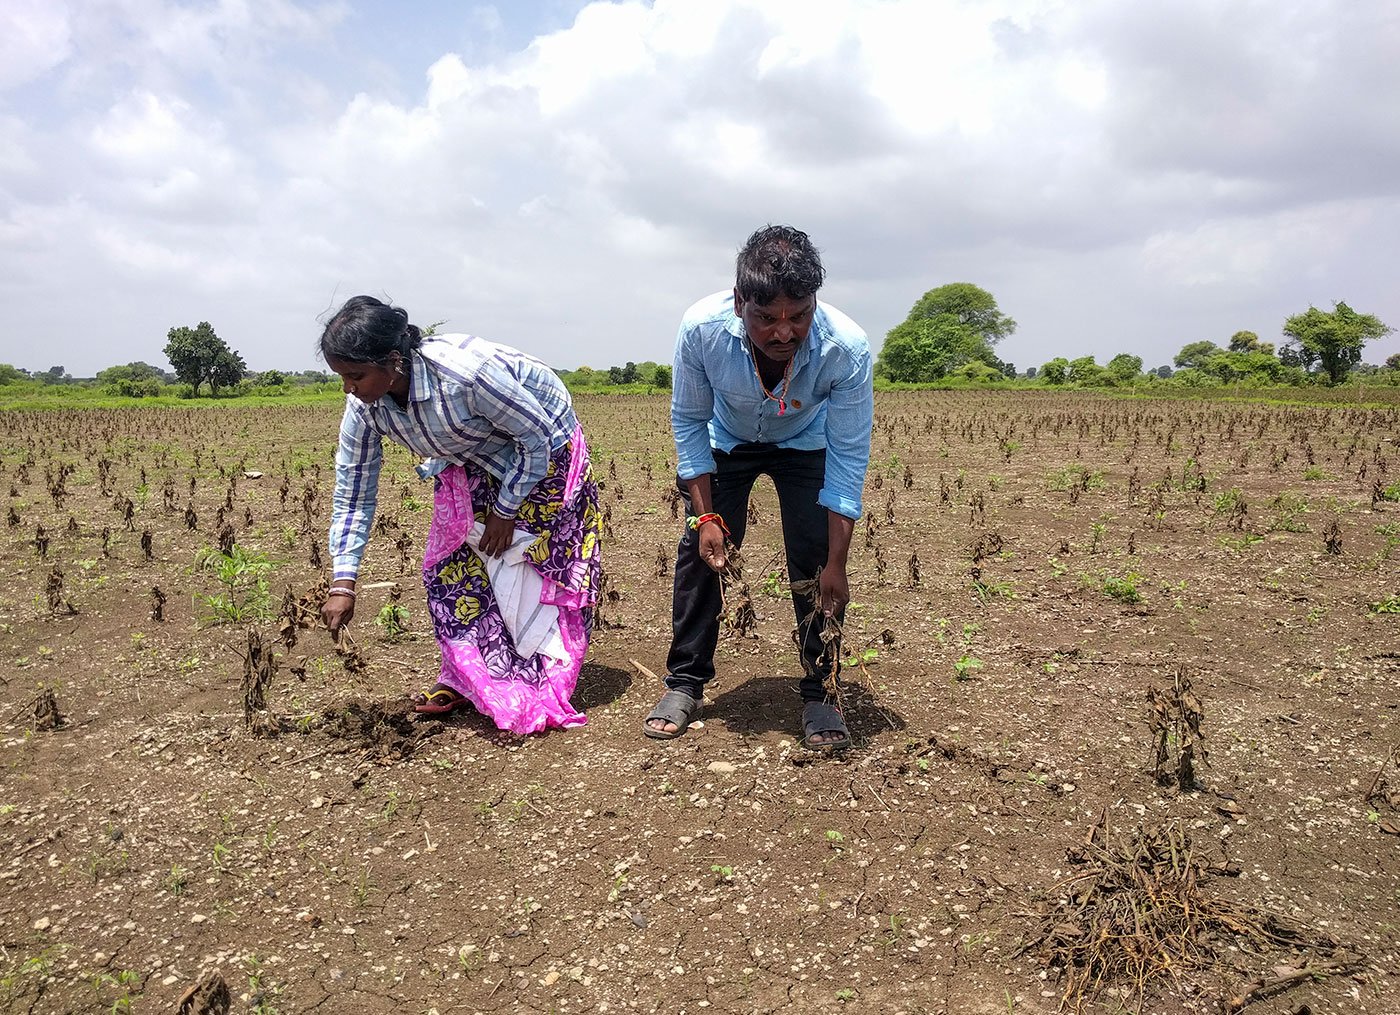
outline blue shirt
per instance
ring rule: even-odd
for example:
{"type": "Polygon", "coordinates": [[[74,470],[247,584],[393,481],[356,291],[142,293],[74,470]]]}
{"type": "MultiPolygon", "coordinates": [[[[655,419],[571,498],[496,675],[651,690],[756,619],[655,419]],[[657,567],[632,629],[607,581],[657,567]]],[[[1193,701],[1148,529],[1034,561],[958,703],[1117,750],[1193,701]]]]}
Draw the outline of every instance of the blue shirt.
{"type": "Polygon", "coordinates": [[[859,519],[873,423],[872,359],[864,331],[836,308],[819,301],[807,338],[796,349],[786,390],[775,389],[787,406],[780,416],[778,403],[764,396],[743,323],[734,312],[732,291],[724,291],[702,299],[686,311],[678,333],[673,370],[672,425],[678,456],[678,475],[684,480],[715,471],[714,447],[727,453],[740,443],[762,443],[802,450],[826,449],[825,481],[817,501],[829,510],[854,519],[859,519]]]}
{"type": "Polygon", "coordinates": [[[516,350],[467,335],[440,335],[428,338],[412,353],[409,396],[403,409],[389,394],[368,405],[349,395],[341,423],[329,541],[335,579],[356,577],[375,511],[384,435],[429,460],[419,471],[426,478],[450,464],[476,464],[501,481],[493,512],[511,519],[538,482],[546,475],[551,454],[573,436],[577,422],[568,391],[549,366],[516,350]]]}

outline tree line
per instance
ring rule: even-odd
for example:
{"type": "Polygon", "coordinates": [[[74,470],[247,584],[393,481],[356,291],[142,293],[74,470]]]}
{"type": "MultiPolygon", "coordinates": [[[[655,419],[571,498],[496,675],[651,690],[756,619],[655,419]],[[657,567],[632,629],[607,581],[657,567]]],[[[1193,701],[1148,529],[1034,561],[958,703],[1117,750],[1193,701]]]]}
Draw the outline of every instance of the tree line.
{"type": "Polygon", "coordinates": [[[1285,319],[1281,331],[1285,341],[1279,349],[1248,329],[1235,332],[1224,347],[1206,339],[1186,343],[1170,363],[1144,370],[1142,357],[1124,352],[1100,366],[1092,355],[1077,358],[1057,357],[1021,373],[995,355],[994,346],[1017,329],[1015,320],[1001,312],[992,294],[972,283],[953,283],[929,290],[915,303],[905,320],[890,330],[876,362],[876,376],[892,382],[931,384],[952,381],[1032,381],[1039,385],[1105,387],[1170,380],[1178,386],[1205,387],[1241,383],[1267,385],[1338,384],[1354,373],[1400,384],[1400,354],[1391,355],[1381,368],[1361,362],[1364,345],[1395,330],[1374,315],[1360,313],[1339,301],[1330,312],[1314,307],[1285,319]]]}
{"type": "MultiPolygon", "coordinates": [[[[989,291],[961,281],[930,289],[914,304],[905,320],[889,331],[875,365],[876,378],[893,383],[932,384],[1022,381],[1039,386],[1110,387],[1167,381],[1181,387],[1207,387],[1228,384],[1272,385],[1337,384],[1353,374],[1400,385],[1400,352],[1379,367],[1361,362],[1365,344],[1394,332],[1388,324],[1338,301],[1330,312],[1314,307],[1286,319],[1280,331],[1285,340],[1278,348],[1247,329],[1235,332],[1222,347],[1209,339],[1187,342],[1169,363],[1144,370],[1142,357],[1124,352],[1099,365],[1094,356],[1053,358],[1022,373],[996,355],[995,345],[1016,331],[1016,321],[1002,312],[989,291]]],[[[341,382],[329,371],[249,371],[242,356],[218,336],[209,322],[170,328],[164,352],[172,368],[170,372],[139,360],[105,369],[90,379],[72,377],[61,365],[36,373],[0,363],[0,385],[29,382],[99,388],[104,394],[126,397],[150,397],[173,394],[197,398],[206,387],[210,395],[279,394],[299,390],[335,390],[341,382]]],[[[670,390],[673,370],[668,364],[630,362],[601,369],[588,366],[556,371],[570,390],[670,390]]]]}

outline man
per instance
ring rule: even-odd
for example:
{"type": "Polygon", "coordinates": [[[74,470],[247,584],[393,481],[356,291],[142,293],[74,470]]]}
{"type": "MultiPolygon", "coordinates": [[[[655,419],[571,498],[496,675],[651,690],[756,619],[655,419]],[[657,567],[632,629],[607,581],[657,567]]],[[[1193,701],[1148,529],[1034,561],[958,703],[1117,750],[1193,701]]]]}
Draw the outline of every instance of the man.
{"type": "Polygon", "coordinates": [[[802,743],[809,748],[839,750],[850,746],[850,735],[838,706],[823,689],[832,664],[822,661],[821,621],[809,622],[815,606],[820,617],[842,618],[849,599],[847,558],[855,522],[860,516],[873,419],[872,363],[866,334],[840,311],[815,299],[826,272],[807,234],[786,225],[756,230],[738,254],[735,288],[703,299],[685,313],[678,334],[673,373],[672,422],[678,457],[678,483],[690,522],[678,548],[673,597],[673,639],[667,663],[666,692],[642,725],[646,737],[668,739],[680,736],[699,715],[704,686],[712,678],[722,604],[718,572],[726,566],[726,534],[736,548],[743,543],[750,492],[759,474],[771,476],[779,499],[789,577],[801,641],[802,743]],[[799,582],[818,578],[818,596],[797,592],[799,582]]]}

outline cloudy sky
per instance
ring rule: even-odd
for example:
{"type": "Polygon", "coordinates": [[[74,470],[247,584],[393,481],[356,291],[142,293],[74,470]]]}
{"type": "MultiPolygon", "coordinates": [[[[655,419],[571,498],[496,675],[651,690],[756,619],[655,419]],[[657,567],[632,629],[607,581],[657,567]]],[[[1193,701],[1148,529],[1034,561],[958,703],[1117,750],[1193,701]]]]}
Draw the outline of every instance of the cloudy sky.
{"type": "MultiPolygon", "coordinates": [[[[678,316],[696,298],[731,284],[733,251],[756,225],[788,221],[813,235],[830,269],[824,297],[856,318],[877,345],[927,288],[962,280],[988,288],[1020,328],[998,351],[1023,369],[1058,355],[1137,353],[1152,367],[1200,338],[1224,343],[1239,328],[1276,342],[1285,316],[1341,299],[1400,328],[1400,0],[970,0],[719,0],[330,3],[290,0],[3,0],[0,28],[0,361],[38,370],[60,363],[77,376],[137,358],[161,365],[167,329],[206,320],[255,368],[312,369],[319,317],[358,291],[390,296],[422,323],[436,321],[530,351],[558,367],[669,359],[678,316]]],[[[1372,363],[1400,350],[1396,334],[1367,348],[1372,363]]]]}

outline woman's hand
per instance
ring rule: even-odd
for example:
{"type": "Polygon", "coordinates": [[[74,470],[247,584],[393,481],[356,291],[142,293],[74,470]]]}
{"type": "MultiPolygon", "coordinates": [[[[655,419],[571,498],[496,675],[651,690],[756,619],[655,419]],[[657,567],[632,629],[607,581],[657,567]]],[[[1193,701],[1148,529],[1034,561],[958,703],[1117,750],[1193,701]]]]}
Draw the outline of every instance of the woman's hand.
{"type": "MultiPolygon", "coordinates": [[[[337,594],[329,595],[321,610],[321,618],[328,630],[334,633],[349,624],[354,615],[355,599],[351,596],[337,594]]],[[[332,587],[347,588],[354,591],[354,583],[341,582],[332,587]]]]}
{"type": "Polygon", "coordinates": [[[510,545],[514,537],[515,523],[513,519],[499,517],[493,513],[487,512],[484,523],[484,531],[480,545],[480,550],[483,555],[491,557],[499,557],[510,545]]]}

